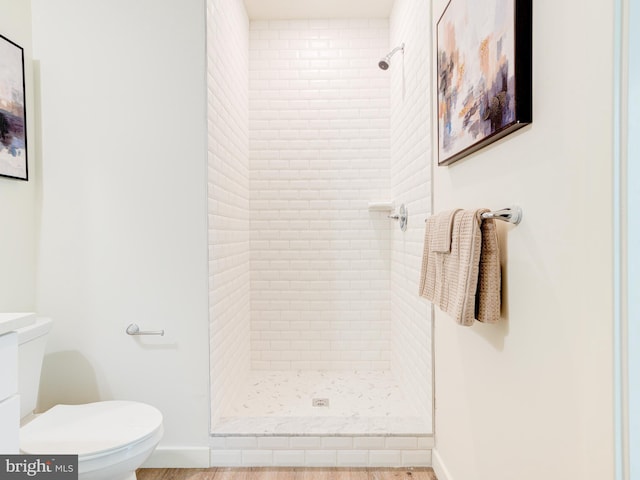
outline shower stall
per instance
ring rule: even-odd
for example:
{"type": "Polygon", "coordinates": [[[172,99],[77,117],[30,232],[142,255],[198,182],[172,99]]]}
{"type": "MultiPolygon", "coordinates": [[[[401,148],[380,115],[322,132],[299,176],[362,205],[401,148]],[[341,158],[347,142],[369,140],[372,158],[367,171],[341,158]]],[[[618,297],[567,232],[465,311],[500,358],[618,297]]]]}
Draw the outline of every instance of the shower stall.
{"type": "Polygon", "coordinates": [[[389,18],[251,19],[241,0],[207,0],[209,159],[208,163],[211,408],[212,463],[216,465],[285,464],[336,464],[371,464],[383,457],[382,464],[428,464],[430,457],[418,454],[429,446],[432,435],[432,328],[429,304],[417,296],[424,220],[430,212],[430,55],[429,4],[422,0],[397,0],[389,18]],[[390,217],[404,203],[409,216],[405,232],[390,217]],[[397,457],[372,456],[372,450],[398,452],[397,457]],[[396,437],[397,448],[383,439],[396,437]]]}

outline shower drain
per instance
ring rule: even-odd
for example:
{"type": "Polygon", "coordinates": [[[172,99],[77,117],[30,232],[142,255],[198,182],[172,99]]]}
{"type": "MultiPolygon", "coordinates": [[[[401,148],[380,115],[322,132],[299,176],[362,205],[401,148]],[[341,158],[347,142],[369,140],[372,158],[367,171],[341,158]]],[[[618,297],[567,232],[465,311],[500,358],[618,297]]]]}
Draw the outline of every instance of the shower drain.
{"type": "Polygon", "coordinates": [[[313,399],[312,400],[312,406],[315,407],[329,407],[329,399],[327,398],[315,398],[313,399]]]}

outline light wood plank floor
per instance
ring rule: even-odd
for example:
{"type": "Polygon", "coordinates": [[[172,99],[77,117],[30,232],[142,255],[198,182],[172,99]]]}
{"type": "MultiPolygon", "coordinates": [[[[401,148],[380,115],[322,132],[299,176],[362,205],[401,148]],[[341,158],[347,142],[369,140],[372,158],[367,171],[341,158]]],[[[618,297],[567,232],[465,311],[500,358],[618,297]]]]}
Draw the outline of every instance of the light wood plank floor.
{"type": "Polygon", "coordinates": [[[198,469],[138,469],[137,474],[138,480],[438,480],[431,468],[398,469],[394,468],[310,468],[296,467],[294,468],[220,468],[198,469]]]}

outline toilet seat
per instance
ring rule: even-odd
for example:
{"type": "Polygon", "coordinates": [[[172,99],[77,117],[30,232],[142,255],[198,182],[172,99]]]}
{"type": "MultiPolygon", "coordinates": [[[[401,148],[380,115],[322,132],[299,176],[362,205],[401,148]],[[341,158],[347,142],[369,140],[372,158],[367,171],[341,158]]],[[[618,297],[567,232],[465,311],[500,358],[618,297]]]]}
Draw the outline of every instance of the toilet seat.
{"type": "Polygon", "coordinates": [[[78,454],[80,459],[112,454],[113,452],[143,441],[155,435],[162,427],[162,415],[156,408],[139,402],[123,401],[104,401],[81,405],[57,405],[22,427],[20,431],[20,450],[26,454],[78,454]]]}

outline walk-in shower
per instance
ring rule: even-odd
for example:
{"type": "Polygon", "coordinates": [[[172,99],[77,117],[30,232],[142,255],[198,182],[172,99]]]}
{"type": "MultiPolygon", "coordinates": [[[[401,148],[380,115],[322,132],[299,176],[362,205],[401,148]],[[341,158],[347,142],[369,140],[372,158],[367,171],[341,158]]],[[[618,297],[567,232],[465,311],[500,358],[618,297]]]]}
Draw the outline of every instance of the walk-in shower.
{"type": "MultiPolygon", "coordinates": [[[[248,20],[240,2],[209,0],[208,33],[209,77],[209,208],[212,437],[222,462],[229,451],[269,444],[285,449],[304,442],[298,436],[318,436],[324,440],[308,440],[305,448],[318,449],[330,444],[356,449],[356,438],[375,436],[356,455],[369,455],[369,449],[388,449],[384,436],[402,436],[413,449],[426,448],[422,439],[432,434],[431,325],[429,305],[417,296],[424,219],[430,208],[427,144],[411,134],[404,121],[429,109],[404,100],[399,93],[400,71],[381,72],[374,61],[382,57],[388,62],[405,44],[388,53],[390,40],[402,37],[402,32],[392,32],[388,19],[248,20]],[[402,232],[388,216],[404,203],[415,217],[402,232]],[[279,440],[259,441],[263,436],[283,437],[279,440]],[[259,440],[223,440],[242,436],[259,440]]],[[[416,99],[424,99],[425,85],[416,85],[416,99]]]]}

